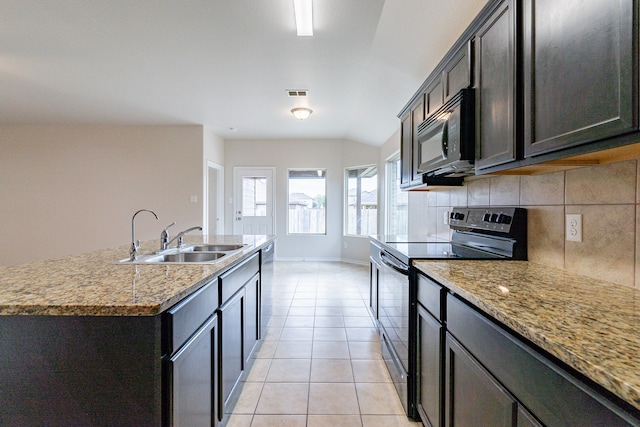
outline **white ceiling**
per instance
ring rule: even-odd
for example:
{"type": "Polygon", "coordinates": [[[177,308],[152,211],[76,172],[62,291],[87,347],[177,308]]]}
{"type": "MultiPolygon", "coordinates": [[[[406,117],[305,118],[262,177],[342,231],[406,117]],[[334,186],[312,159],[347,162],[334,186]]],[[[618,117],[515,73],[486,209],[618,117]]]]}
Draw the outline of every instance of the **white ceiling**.
{"type": "Polygon", "coordinates": [[[380,146],[399,128],[397,114],[487,0],[314,0],[314,37],[296,37],[292,0],[0,0],[0,124],[203,124],[225,139],[250,138],[344,138],[380,146]],[[314,112],[308,120],[298,122],[289,111],[296,106],[309,106],[314,112]],[[285,89],[309,89],[308,99],[288,98],[285,89]]]}

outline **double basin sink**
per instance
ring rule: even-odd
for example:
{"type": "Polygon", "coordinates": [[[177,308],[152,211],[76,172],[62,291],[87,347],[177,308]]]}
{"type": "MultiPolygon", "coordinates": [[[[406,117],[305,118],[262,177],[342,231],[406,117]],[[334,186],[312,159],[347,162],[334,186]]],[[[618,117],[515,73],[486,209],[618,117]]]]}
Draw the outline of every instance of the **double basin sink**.
{"type": "Polygon", "coordinates": [[[164,264],[171,263],[175,264],[196,263],[213,263],[228,255],[245,247],[247,245],[239,244],[196,244],[194,245],[186,245],[180,248],[176,248],[168,249],[147,254],[138,255],[136,260],[127,259],[119,261],[120,263],[139,264],[164,264]]]}

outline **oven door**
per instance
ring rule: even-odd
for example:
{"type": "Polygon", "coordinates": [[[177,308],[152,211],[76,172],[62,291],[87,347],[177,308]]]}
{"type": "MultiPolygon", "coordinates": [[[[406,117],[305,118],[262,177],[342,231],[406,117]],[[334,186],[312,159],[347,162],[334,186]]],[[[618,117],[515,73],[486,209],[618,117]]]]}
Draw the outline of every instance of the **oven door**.
{"type": "Polygon", "coordinates": [[[378,281],[379,291],[378,297],[382,355],[405,410],[409,416],[412,406],[409,401],[408,382],[409,352],[409,321],[410,317],[409,310],[410,305],[409,296],[409,277],[408,266],[404,263],[382,249],[377,258],[380,268],[378,281]]]}

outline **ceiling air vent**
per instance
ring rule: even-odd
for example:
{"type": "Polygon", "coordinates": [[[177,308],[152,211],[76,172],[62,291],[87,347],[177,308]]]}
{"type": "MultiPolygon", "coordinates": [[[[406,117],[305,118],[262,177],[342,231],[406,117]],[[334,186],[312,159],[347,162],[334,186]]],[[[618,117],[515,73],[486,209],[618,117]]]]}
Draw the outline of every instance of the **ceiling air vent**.
{"type": "Polygon", "coordinates": [[[299,89],[297,90],[286,90],[287,93],[289,97],[307,97],[308,95],[308,90],[299,89]]]}

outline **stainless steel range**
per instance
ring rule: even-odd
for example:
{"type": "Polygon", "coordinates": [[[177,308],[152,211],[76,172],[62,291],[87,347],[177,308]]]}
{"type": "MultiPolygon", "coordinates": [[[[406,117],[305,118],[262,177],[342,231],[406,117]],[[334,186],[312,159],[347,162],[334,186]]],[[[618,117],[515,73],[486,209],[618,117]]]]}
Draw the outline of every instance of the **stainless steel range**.
{"type": "Polygon", "coordinates": [[[443,259],[522,260],[527,260],[527,213],[525,209],[512,207],[490,208],[465,208],[457,207],[449,213],[449,226],[453,230],[451,241],[438,241],[422,237],[400,236],[371,236],[371,294],[370,307],[380,332],[382,353],[408,417],[417,418],[416,403],[415,341],[416,319],[415,309],[416,291],[411,279],[415,275],[411,266],[413,260],[443,259]]]}

